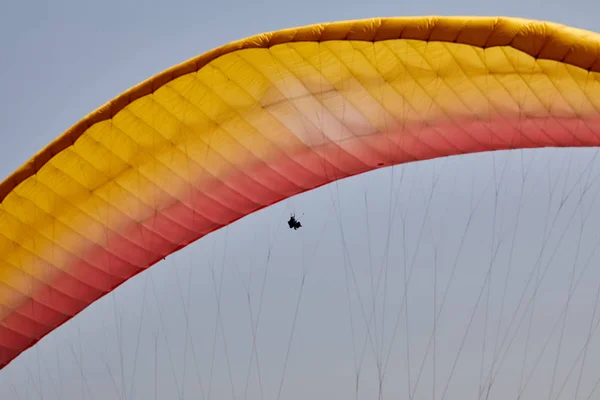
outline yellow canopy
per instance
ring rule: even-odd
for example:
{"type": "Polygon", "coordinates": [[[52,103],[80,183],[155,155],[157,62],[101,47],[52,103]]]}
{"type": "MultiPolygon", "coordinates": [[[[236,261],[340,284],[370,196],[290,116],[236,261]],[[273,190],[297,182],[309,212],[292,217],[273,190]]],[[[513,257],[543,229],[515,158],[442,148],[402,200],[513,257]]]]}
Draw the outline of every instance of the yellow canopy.
{"type": "Polygon", "coordinates": [[[226,45],[174,67],[129,90],[84,118],[0,184],[0,368],[106,293],[173,252],[234,220],[294,195],[348,176],[400,163],[466,153],[504,149],[551,146],[597,146],[599,142],[600,64],[599,59],[600,35],[551,23],[508,18],[438,17],[375,19],[315,25],[260,35],[226,45]]]}

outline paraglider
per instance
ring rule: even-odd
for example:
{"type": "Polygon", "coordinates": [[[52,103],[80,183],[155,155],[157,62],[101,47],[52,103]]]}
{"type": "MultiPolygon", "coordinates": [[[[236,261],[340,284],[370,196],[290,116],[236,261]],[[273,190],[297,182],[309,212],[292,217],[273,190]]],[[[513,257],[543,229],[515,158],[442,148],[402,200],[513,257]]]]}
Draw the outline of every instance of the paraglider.
{"type": "Polygon", "coordinates": [[[290,217],[290,218],[288,221],[288,225],[290,229],[292,229],[296,230],[303,226],[301,224],[298,220],[297,221],[294,214],[293,213],[290,217]]]}
{"type": "MultiPolygon", "coordinates": [[[[104,295],[167,256],[210,233],[269,205],[338,180],[386,166],[454,155],[508,149],[600,145],[600,35],[552,23],[498,17],[406,17],[330,23],[268,33],[229,44],[175,66],[129,90],[82,119],[0,184],[0,273],[3,289],[0,293],[0,368],[104,295]]],[[[290,230],[302,226],[292,215],[290,230]]]]}

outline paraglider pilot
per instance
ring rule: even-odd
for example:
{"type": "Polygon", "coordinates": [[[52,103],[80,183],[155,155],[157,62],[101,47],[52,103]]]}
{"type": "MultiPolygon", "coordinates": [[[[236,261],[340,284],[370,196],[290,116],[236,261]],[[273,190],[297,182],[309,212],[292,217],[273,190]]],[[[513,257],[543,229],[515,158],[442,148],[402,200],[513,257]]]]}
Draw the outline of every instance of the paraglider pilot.
{"type": "Polygon", "coordinates": [[[302,227],[301,223],[298,221],[296,219],[294,214],[292,214],[288,222],[288,225],[290,229],[292,229],[296,230],[301,227],[302,227]]]}

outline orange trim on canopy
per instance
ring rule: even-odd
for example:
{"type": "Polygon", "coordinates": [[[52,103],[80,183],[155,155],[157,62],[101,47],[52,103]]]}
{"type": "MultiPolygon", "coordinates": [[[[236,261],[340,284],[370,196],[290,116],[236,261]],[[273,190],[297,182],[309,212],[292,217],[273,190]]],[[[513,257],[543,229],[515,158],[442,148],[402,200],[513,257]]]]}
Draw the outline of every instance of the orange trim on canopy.
{"type": "Polygon", "coordinates": [[[382,18],[324,23],[266,33],[233,42],[207,52],[166,70],[131,88],[82,119],[47,146],[0,184],[0,201],[16,186],[35,173],[52,157],[74,143],[84,131],[94,124],[111,118],[133,101],[147,95],[176,78],[197,71],[213,60],[223,55],[243,49],[266,48],[279,44],[304,41],[319,42],[336,40],[377,41],[397,39],[449,42],[485,48],[497,46],[509,46],[537,58],[557,61],[573,65],[589,71],[600,72],[600,37],[596,33],[549,22],[507,17],[450,17],[433,16],[429,17],[408,17],[382,18]]]}

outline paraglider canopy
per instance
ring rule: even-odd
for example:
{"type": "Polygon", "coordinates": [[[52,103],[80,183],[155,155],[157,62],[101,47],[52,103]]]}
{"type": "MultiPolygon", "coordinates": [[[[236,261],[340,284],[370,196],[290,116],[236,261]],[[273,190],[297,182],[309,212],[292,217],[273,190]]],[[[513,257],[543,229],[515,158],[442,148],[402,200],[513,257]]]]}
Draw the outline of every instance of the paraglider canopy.
{"type": "MultiPolygon", "coordinates": [[[[557,146],[600,146],[600,38],[598,34],[545,22],[493,17],[412,17],[336,22],[274,32],[231,43],[172,68],[131,89],[84,118],[0,184],[0,277],[0,368],[101,297],[171,253],[247,215],[285,199],[337,180],[385,166],[454,155],[505,149],[557,146]]],[[[293,216],[288,223],[292,230],[302,226],[293,216]]]]}

